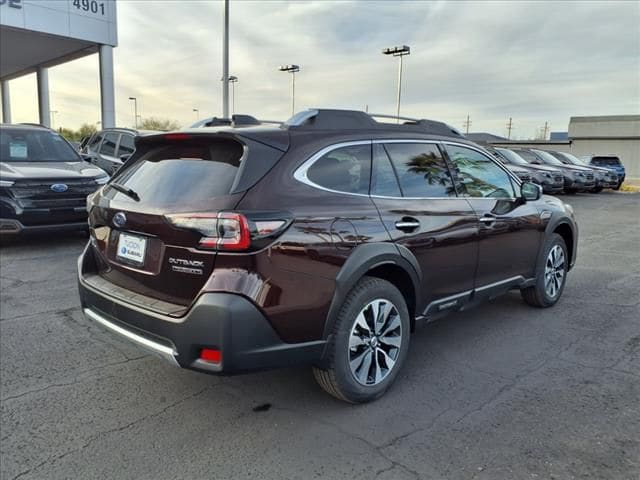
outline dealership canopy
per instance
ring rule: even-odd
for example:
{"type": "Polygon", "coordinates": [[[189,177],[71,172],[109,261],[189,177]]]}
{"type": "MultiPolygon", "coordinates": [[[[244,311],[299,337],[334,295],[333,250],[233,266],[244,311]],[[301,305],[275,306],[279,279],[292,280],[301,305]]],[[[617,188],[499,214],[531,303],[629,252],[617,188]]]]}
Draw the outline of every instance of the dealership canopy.
{"type": "Polygon", "coordinates": [[[0,82],[2,89],[2,106],[3,122],[11,124],[11,115],[9,85],[10,80],[35,72],[37,76],[39,115],[40,124],[50,126],[48,68],[88,55],[99,53],[101,101],[101,120],[104,127],[115,126],[113,59],[113,47],[117,46],[116,0],[0,0],[0,82]]]}

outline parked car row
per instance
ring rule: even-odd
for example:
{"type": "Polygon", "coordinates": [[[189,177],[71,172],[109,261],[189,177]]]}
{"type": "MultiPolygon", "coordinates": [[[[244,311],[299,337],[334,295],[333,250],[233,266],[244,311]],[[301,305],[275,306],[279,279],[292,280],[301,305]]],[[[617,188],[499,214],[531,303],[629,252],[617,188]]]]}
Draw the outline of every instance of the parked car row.
{"type": "MultiPolygon", "coordinates": [[[[486,148],[502,161],[519,176],[542,186],[544,192],[552,194],[563,193],[591,192],[597,193],[606,188],[619,189],[624,177],[624,167],[622,167],[622,178],[620,178],[616,168],[607,168],[583,161],[568,153],[528,148],[510,148],[486,146],[486,148]]],[[[589,162],[596,161],[601,157],[590,157],[589,162]]],[[[618,159],[616,166],[622,166],[618,159]]]]}

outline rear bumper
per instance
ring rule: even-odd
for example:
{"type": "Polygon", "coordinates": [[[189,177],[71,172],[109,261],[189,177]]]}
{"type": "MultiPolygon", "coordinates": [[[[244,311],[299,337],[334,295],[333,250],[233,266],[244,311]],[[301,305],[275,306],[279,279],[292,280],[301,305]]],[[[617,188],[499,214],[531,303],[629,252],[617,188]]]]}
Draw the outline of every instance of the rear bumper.
{"type": "MultiPolygon", "coordinates": [[[[255,370],[316,363],[320,361],[325,345],[325,341],[318,341],[292,344],[283,342],[262,313],[252,302],[239,295],[228,293],[203,293],[184,316],[178,318],[143,309],[97,290],[84,281],[80,268],[79,281],[79,291],[82,308],[86,318],[103,326],[116,335],[168,360],[181,367],[216,374],[232,374],[255,370]],[[222,351],[222,360],[218,363],[207,362],[199,359],[203,347],[222,351]]],[[[80,256],[79,268],[83,264],[80,256]]]]}

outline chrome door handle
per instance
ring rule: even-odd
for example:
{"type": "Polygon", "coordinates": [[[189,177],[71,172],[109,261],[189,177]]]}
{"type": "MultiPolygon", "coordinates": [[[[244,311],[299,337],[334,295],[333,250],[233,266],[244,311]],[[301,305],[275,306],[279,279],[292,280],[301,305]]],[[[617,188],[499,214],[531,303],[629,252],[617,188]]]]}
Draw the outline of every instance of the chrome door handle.
{"type": "Polygon", "coordinates": [[[407,231],[411,231],[416,229],[420,227],[420,222],[416,220],[402,220],[395,223],[395,227],[400,230],[407,231]]]}
{"type": "Polygon", "coordinates": [[[480,223],[481,222],[486,223],[492,223],[496,221],[497,219],[497,217],[491,214],[486,214],[479,218],[480,223]]]}

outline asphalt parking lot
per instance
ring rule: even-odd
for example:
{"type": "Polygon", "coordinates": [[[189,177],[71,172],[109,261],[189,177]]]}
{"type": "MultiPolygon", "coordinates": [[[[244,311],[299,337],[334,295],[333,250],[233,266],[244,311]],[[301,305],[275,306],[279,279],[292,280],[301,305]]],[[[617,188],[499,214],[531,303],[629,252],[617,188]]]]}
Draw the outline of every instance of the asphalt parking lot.
{"type": "Polygon", "coordinates": [[[640,194],[606,192],[565,197],[575,208],[581,230],[577,266],[570,274],[564,296],[554,309],[540,310],[527,307],[516,292],[477,308],[422,327],[414,335],[407,365],[393,388],[379,402],[350,407],[322,393],[306,367],[232,377],[214,377],[177,369],[115,338],[83,318],[79,310],[75,279],[76,260],[86,240],[82,235],[44,236],[5,245],[0,250],[1,305],[0,310],[1,418],[0,479],[116,478],[121,479],[342,478],[365,479],[575,479],[640,479],[640,194]]]}

